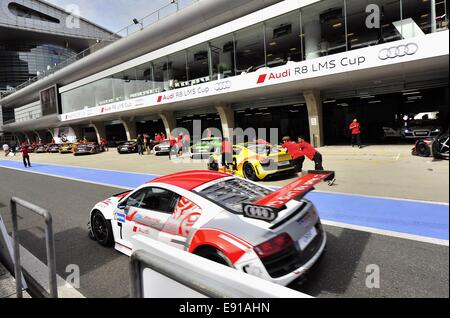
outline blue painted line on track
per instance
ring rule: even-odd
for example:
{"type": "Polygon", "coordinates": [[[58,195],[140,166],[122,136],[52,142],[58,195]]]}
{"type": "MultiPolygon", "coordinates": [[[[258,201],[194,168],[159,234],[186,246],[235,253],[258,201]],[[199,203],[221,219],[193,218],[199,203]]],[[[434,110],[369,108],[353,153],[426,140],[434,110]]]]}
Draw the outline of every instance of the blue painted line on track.
{"type": "MultiPolygon", "coordinates": [[[[316,192],[312,192],[306,197],[314,202],[318,209],[322,219],[332,221],[368,227],[445,240],[449,240],[449,206],[444,204],[437,204],[404,200],[381,198],[374,198],[356,195],[316,192]]],[[[21,162],[16,161],[0,160],[0,166],[46,174],[61,177],[70,178],[108,185],[130,188],[134,188],[154,179],[156,175],[133,173],[58,165],[34,164],[32,168],[25,169],[21,162]]]]}

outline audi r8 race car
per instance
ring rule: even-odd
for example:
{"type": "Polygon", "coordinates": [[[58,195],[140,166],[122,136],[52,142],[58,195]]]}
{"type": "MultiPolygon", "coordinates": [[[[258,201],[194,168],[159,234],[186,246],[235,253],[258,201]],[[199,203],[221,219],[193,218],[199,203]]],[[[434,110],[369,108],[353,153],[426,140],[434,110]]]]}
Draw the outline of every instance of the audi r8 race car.
{"type": "Polygon", "coordinates": [[[38,145],[35,151],[37,153],[46,153],[47,151],[48,146],[43,144],[39,144],[41,145],[38,145]]]}
{"type": "Polygon", "coordinates": [[[57,144],[49,144],[51,145],[47,145],[47,152],[52,153],[59,153],[60,146],[57,144]]]}
{"type": "Polygon", "coordinates": [[[417,141],[412,151],[412,155],[417,156],[424,157],[428,157],[432,156],[436,159],[449,159],[449,134],[450,133],[446,132],[433,139],[427,138],[429,139],[422,139],[417,141]]]}
{"type": "Polygon", "coordinates": [[[137,142],[136,140],[132,140],[130,141],[129,141],[119,144],[117,148],[118,153],[121,154],[137,153],[138,151],[138,147],[137,142]]]}
{"type": "Polygon", "coordinates": [[[75,156],[83,155],[96,154],[100,152],[101,152],[99,144],[95,143],[82,143],[74,145],[73,152],[75,156]]]}
{"type": "Polygon", "coordinates": [[[74,153],[73,152],[74,145],[69,143],[65,143],[67,144],[62,144],[59,149],[60,154],[74,153]]]}
{"type": "Polygon", "coordinates": [[[168,140],[164,140],[154,147],[153,150],[155,155],[168,155],[170,152],[170,141],[168,140]]]}
{"type": "Polygon", "coordinates": [[[150,237],[178,248],[282,285],[287,285],[303,275],[318,259],[324,250],[326,243],[326,234],[323,229],[317,211],[312,202],[303,198],[317,183],[334,178],[334,172],[323,172],[313,171],[292,183],[276,191],[248,180],[223,173],[208,171],[188,171],[158,178],[134,190],[115,195],[97,204],[90,212],[89,229],[90,236],[103,246],[112,247],[127,255],[131,255],[133,251],[133,237],[138,234],[150,237]]]}
{"type": "Polygon", "coordinates": [[[221,138],[213,137],[211,138],[205,138],[191,147],[191,157],[194,158],[199,158],[201,159],[205,157],[208,158],[213,154],[216,152],[220,152],[221,144],[221,138]]]}
{"type": "MultiPolygon", "coordinates": [[[[257,143],[246,143],[233,146],[233,164],[235,171],[235,175],[240,176],[253,181],[258,181],[282,174],[293,174],[295,169],[292,163],[292,157],[284,150],[272,145],[257,143]]],[[[218,171],[221,163],[221,155],[212,155],[207,165],[209,170],[218,171]]]]}

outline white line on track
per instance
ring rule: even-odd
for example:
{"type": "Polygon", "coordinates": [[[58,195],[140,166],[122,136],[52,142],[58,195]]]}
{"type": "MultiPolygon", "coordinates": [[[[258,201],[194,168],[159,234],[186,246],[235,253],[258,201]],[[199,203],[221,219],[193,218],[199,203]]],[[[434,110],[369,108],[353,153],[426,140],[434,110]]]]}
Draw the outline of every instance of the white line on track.
{"type": "Polygon", "coordinates": [[[449,247],[449,240],[444,240],[426,237],[409,234],[391,231],[378,229],[374,228],[355,225],[348,224],[334,221],[322,220],[322,223],[325,225],[342,228],[371,233],[380,235],[393,237],[410,240],[439,245],[445,246],[449,247]]]}
{"type": "MultiPolygon", "coordinates": [[[[361,231],[388,236],[412,240],[434,244],[440,245],[449,246],[449,241],[426,237],[419,236],[403,233],[372,228],[325,220],[321,219],[323,224],[338,227],[361,231]]],[[[101,186],[119,188],[117,189],[131,190],[131,188],[110,184],[101,183],[69,177],[62,177],[62,176],[28,170],[24,170],[19,168],[14,168],[0,165],[1,168],[31,173],[74,181],[92,184],[101,186]]],[[[357,195],[345,193],[322,191],[315,190],[316,192],[323,193],[335,194],[373,198],[385,199],[420,203],[424,203],[448,206],[448,203],[434,202],[405,199],[364,195],[357,195]]]]}

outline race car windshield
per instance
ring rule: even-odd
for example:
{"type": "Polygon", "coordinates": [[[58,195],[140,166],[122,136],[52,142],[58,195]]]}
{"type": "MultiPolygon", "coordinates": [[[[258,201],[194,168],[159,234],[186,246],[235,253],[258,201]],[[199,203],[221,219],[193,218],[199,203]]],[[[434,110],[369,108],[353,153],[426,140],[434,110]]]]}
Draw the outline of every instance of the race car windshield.
{"type": "Polygon", "coordinates": [[[226,208],[233,213],[242,214],[242,203],[247,202],[254,202],[272,193],[272,191],[249,182],[243,179],[232,179],[223,181],[216,184],[201,191],[200,194],[215,203],[226,208]]]}

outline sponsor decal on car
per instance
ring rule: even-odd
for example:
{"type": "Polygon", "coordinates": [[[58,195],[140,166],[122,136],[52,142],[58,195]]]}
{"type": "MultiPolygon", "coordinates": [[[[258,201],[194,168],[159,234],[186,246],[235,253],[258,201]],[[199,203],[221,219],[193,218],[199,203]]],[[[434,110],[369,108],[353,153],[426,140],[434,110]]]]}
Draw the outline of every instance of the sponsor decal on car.
{"type": "Polygon", "coordinates": [[[122,213],[116,212],[114,214],[114,220],[120,223],[125,223],[126,217],[126,215],[122,213]]]}
{"type": "Polygon", "coordinates": [[[243,203],[243,215],[246,217],[261,220],[268,222],[271,222],[275,220],[278,216],[279,209],[272,207],[265,206],[261,206],[249,203],[243,203]]]}

